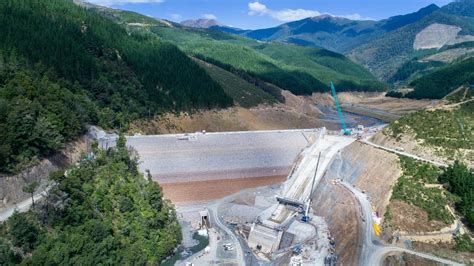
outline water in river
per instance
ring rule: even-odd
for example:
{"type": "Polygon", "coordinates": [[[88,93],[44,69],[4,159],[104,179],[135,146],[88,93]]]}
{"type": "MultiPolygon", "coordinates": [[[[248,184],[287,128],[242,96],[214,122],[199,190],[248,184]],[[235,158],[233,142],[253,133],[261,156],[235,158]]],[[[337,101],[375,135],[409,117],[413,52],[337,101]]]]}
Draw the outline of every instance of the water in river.
{"type": "MultiPolygon", "coordinates": [[[[348,128],[354,128],[359,125],[363,125],[367,127],[375,126],[385,124],[385,122],[376,118],[361,115],[347,112],[343,112],[344,119],[348,128]]],[[[332,107],[328,106],[320,105],[315,105],[324,115],[320,119],[324,122],[328,122],[328,128],[334,130],[331,125],[338,124],[339,126],[340,122],[339,117],[336,109],[332,107]]]]}
{"type": "Polygon", "coordinates": [[[178,248],[178,251],[171,257],[166,260],[160,265],[164,266],[174,266],[177,261],[185,259],[194,254],[201,251],[202,250],[209,244],[209,240],[208,236],[201,235],[196,232],[195,232],[193,236],[193,239],[197,241],[199,243],[194,246],[185,250],[183,247],[178,248]]]}

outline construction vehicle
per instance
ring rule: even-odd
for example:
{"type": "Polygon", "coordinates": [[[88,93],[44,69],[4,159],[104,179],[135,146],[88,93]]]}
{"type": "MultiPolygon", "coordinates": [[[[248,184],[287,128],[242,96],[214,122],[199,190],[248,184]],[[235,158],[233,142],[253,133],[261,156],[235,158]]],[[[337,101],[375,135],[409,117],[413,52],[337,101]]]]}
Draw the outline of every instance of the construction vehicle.
{"type": "Polygon", "coordinates": [[[302,249],[300,245],[296,245],[293,249],[293,251],[292,249],[293,253],[299,255],[301,253],[302,249]]]}
{"type": "Polygon", "coordinates": [[[341,124],[344,136],[345,135],[351,135],[352,131],[347,128],[343,115],[339,102],[334,85],[332,81],[330,81],[331,92],[334,99],[336,108],[341,124]]]}
{"type": "Polygon", "coordinates": [[[374,233],[378,236],[380,236],[381,232],[381,228],[380,227],[377,223],[373,223],[373,225],[374,233]]]}

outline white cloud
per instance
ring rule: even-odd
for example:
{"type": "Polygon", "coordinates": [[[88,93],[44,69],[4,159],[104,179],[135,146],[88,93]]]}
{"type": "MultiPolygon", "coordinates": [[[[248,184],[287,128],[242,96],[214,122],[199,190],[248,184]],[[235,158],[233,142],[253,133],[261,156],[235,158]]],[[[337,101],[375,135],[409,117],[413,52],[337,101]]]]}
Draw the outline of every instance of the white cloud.
{"type": "Polygon", "coordinates": [[[218,17],[213,14],[203,14],[203,18],[211,20],[216,20],[217,18],[218,17]]]}
{"type": "Polygon", "coordinates": [[[276,18],[277,20],[285,22],[298,20],[309,17],[313,17],[323,15],[323,14],[319,12],[314,10],[296,9],[284,9],[286,10],[275,11],[271,13],[272,17],[276,18]]]}
{"type": "Polygon", "coordinates": [[[170,17],[174,20],[178,20],[182,19],[182,16],[180,14],[174,13],[169,15],[171,16],[170,17]]]}
{"type": "Polygon", "coordinates": [[[163,0],[87,0],[85,1],[94,4],[96,4],[105,6],[118,5],[128,4],[145,3],[161,3],[165,1],[163,0]]]}
{"type": "Polygon", "coordinates": [[[284,21],[284,22],[297,20],[302,19],[307,17],[318,16],[322,14],[317,11],[313,10],[297,9],[292,9],[274,10],[270,9],[265,5],[257,1],[256,2],[252,2],[247,5],[249,10],[248,15],[268,15],[280,21],[284,21]]]}
{"type": "MultiPolygon", "coordinates": [[[[300,9],[291,9],[273,10],[269,8],[264,4],[257,1],[248,3],[248,15],[259,15],[261,16],[266,15],[283,22],[287,22],[292,21],[303,19],[308,17],[312,17],[324,15],[336,16],[328,13],[323,13],[316,10],[300,9]]],[[[337,16],[342,17],[354,20],[360,20],[369,19],[371,18],[361,16],[360,14],[355,13],[355,14],[343,16],[337,16]]]]}
{"type": "Polygon", "coordinates": [[[249,12],[251,15],[258,14],[265,14],[269,12],[267,11],[270,11],[265,5],[258,2],[253,2],[248,4],[249,12]]]}
{"type": "Polygon", "coordinates": [[[373,20],[373,18],[363,16],[359,15],[361,14],[355,13],[350,15],[340,16],[342,17],[353,20],[373,20]]]}

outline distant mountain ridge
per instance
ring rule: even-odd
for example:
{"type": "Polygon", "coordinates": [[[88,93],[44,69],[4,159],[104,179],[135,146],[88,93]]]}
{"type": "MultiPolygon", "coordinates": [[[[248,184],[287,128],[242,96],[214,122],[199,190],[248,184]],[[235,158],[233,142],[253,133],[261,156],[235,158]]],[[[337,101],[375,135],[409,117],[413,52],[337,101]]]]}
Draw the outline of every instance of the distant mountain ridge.
{"type": "Polygon", "coordinates": [[[384,80],[389,80],[406,63],[415,58],[422,59],[424,55],[429,56],[437,53],[440,48],[458,43],[468,42],[474,40],[474,16],[464,16],[470,14],[470,10],[474,10],[474,0],[461,0],[449,4],[414,22],[382,35],[360,46],[355,48],[347,54],[351,59],[367,68],[378,77],[384,80]],[[431,47],[435,49],[428,49],[431,47]]]}
{"type": "MultiPolygon", "coordinates": [[[[347,55],[351,59],[365,67],[381,80],[394,81],[398,84],[408,84],[419,73],[424,73],[436,70],[438,67],[456,62],[436,62],[422,65],[422,72],[417,71],[422,64],[414,62],[418,60],[423,60],[424,56],[431,57],[428,61],[442,56],[434,56],[438,52],[432,49],[439,49],[457,44],[469,42],[474,40],[474,0],[458,0],[441,7],[431,4],[413,13],[395,16],[379,21],[368,20],[360,21],[326,15],[308,18],[283,24],[272,28],[253,30],[242,30],[228,29],[216,26],[211,28],[263,41],[289,43],[304,46],[313,46],[320,47],[347,55]],[[401,68],[411,61],[411,74],[401,68]],[[400,75],[401,70],[404,74],[400,75]]],[[[455,53],[461,60],[471,56],[472,52],[470,47],[469,49],[454,49],[450,52],[443,53],[455,53]]]]}
{"type": "Polygon", "coordinates": [[[181,24],[181,25],[189,27],[200,28],[208,28],[216,26],[222,26],[224,25],[214,19],[194,19],[196,20],[190,19],[192,20],[185,20],[179,23],[181,24]]]}
{"type": "MultiPolygon", "coordinates": [[[[426,16],[439,9],[437,5],[431,4],[413,13],[392,17],[381,21],[365,20],[352,20],[345,18],[326,15],[311,17],[296,21],[286,23],[276,27],[264,29],[230,32],[232,33],[263,41],[277,41],[291,43],[301,45],[307,45],[316,46],[342,53],[346,53],[354,48],[380,36],[389,31],[391,31],[416,21],[426,16]]],[[[229,32],[226,29],[221,30],[229,32]]]]}

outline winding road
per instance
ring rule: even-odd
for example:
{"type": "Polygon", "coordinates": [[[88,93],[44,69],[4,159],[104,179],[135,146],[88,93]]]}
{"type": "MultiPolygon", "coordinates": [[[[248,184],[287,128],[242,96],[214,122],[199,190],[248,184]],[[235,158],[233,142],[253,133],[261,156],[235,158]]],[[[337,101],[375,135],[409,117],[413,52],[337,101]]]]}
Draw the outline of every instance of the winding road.
{"type": "Polygon", "coordinates": [[[367,139],[362,139],[364,140],[360,140],[361,142],[386,151],[397,154],[412,158],[416,160],[417,160],[429,163],[435,165],[439,167],[447,167],[447,164],[442,163],[431,160],[426,159],[406,152],[401,151],[391,148],[386,147],[381,145],[376,144],[372,142],[367,139]]]}
{"type": "Polygon", "coordinates": [[[218,212],[219,201],[212,205],[214,206],[209,207],[209,212],[210,212],[214,222],[217,227],[218,227],[231,237],[235,247],[236,251],[236,258],[238,262],[239,265],[245,265],[245,262],[242,247],[239,241],[233,232],[219,219],[218,212]]]}
{"type": "Polygon", "coordinates": [[[403,252],[411,254],[431,260],[449,265],[463,265],[456,262],[431,255],[418,252],[394,246],[383,245],[375,234],[372,228],[372,224],[374,223],[372,215],[372,208],[367,196],[351,184],[345,181],[343,181],[338,183],[351,192],[355,196],[359,203],[362,211],[361,215],[365,221],[364,222],[363,234],[364,242],[360,256],[359,265],[383,265],[384,258],[391,252],[403,252]]]}

